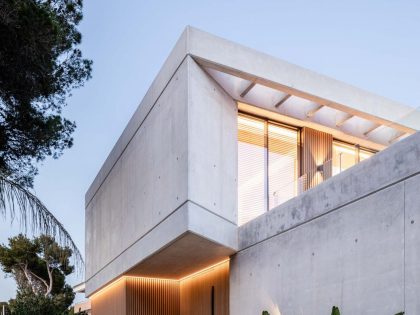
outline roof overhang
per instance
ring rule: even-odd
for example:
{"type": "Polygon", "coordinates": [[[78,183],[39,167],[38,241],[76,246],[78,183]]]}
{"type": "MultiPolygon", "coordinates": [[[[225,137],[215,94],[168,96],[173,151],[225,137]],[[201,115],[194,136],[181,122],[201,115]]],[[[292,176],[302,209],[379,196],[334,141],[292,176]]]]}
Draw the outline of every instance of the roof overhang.
{"type": "Polygon", "coordinates": [[[253,105],[278,114],[300,121],[302,126],[309,123],[314,127],[326,128],[336,134],[356,138],[372,147],[382,148],[415,132],[420,129],[420,112],[412,107],[401,104],[295,65],[188,26],[179,42],[184,41],[186,52],[233,98],[240,102],[253,105]]]}

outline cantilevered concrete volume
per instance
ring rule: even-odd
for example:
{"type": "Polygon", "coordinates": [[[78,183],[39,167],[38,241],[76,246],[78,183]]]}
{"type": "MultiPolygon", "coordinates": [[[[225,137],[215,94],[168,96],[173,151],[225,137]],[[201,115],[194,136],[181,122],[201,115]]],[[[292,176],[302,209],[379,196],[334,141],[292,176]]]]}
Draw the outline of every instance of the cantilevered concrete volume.
{"type": "Polygon", "coordinates": [[[420,115],[417,110],[188,26],[162,67],[86,194],[86,294],[91,300],[93,314],[260,314],[265,309],[271,314],[330,314],[332,305],[338,305],[343,314],[394,314],[404,310],[409,315],[420,314],[420,227],[420,133],[420,115]]]}

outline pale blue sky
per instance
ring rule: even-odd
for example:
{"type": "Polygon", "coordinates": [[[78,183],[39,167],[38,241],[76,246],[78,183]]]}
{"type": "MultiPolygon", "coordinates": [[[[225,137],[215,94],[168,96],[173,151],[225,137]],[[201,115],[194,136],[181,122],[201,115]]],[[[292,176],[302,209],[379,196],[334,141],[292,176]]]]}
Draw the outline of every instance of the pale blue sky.
{"type": "MultiPolygon", "coordinates": [[[[113,1],[85,0],[84,19],[80,28],[83,34],[82,50],[85,56],[94,60],[93,78],[84,87],[74,92],[63,115],[77,122],[77,129],[74,135],[75,145],[58,160],[45,160],[35,181],[35,192],[64,224],[80,248],[84,252],[84,194],[181,33],[186,25],[190,25],[357,86],[373,92],[415,107],[420,107],[420,0],[284,1],[225,1],[113,1]]],[[[0,301],[12,297],[15,291],[12,279],[4,279],[0,273],[0,301]]],[[[0,242],[5,242],[8,236],[18,233],[17,227],[11,228],[8,222],[1,222],[0,242]]]]}

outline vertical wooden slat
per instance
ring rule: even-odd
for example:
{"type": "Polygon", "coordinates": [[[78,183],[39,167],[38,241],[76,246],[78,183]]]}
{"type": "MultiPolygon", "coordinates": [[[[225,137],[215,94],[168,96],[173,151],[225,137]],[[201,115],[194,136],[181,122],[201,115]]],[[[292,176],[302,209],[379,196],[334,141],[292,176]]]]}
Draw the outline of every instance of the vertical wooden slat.
{"type": "Polygon", "coordinates": [[[202,315],[212,315],[212,300],[213,298],[214,315],[229,315],[229,262],[225,262],[209,269],[182,280],[182,281],[147,278],[125,277],[106,288],[99,293],[91,297],[92,307],[92,314],[97,315],[202,315]],[[214,291],[212,295],[212,287],[214,287],[214,291]]]}
{"type": "Polygon", "coordinates": [[[212,287],[214,287],[214,315],[229,315],[229,262],[225,262],[209,269],[201,273],[192,276],[181,281],[180,286],[180,315],[211,315],[212,307],[212,287]]]}
{"type": "Polygon", "coordinates": [[[332,157],[332,150],[333,138],[331,134],[326,133],[316,130],[310,128],[304,127],[301,133],[301,143],[302,147],[301,152],[302,161],[301,162],[302,172],[301,176],[306,176],[306,184],[304,188],[306,190],[316,186],[326,179],[331,177],[332,169],[332,165],[331,161],[332,157]],[[317,171],[317,166],[323,166],[323,171],[321,172],[317,171]]]}
{"type": "Polygon", "coordinates": [[[103,290],[98,294],[94,295],[91,299],[92,303],[92,314],[99,315],[179,315],[179,307],[180,303],[179,299],[179,281],[173,280],[128,277],[124,277],[118,282],[103,290]]]}

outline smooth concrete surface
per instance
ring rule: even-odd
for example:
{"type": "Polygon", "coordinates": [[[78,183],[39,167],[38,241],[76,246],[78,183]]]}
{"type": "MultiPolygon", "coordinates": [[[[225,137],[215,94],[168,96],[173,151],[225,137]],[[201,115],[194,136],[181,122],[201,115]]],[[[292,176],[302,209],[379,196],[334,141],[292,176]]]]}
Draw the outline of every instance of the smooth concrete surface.
{"type": "Polygon", "coordinates": [[[387,149],[341,173],[331,178],[312,189],[246,224],[239,229],[239,248],[243,249],[288,230],[353,201],[373,193],[377,190],[409,177],[420,172],[420,133],[417,133],[393,145],[387,149]]]}
{"type": "Polygon", "coordinates": [[[236,251],[238,245],[236,219],[236,104],[226,94],[188,55],[183,61],[110,172],[88,203],[86,213],[86,292],[88,296],[114,279],[134,268],[143,276],[160,276],[164,274],[154,266],[166,266],[165,275],[178,278],[191,270],[195,270],[224,258],[236,251]],[[184,248],[180,240],[188,231],[197,235],[195,247],[191,245],[191,251],[185,253],[183,260],[178,259],[175,248],[184,248]],[[161,251],[171,244],[171,250],[161,251]],[[207,252],[202,244],[209,244],[207,252]]]}
{"type": "Polygon", "coordinates": [[[188,185],[187,181],[188,157],[188,131],[187,127],[188,85],[187,77],[188,73],[187,63],[184,62],[165,89],[141,126],[86,208],[86,279],[88,280],[119,254],[130,246],[170,214],[187,200],[188,185]]]}
{"type": "Polygon", "coordinates": [[[85,200],[86,205],[88,205],[104,181],[108,176],[110,172],[136,133],[143,123],[153,107],[167,86],[187,55],[187,30],[185,30],[179,39],[148,90],[117,142],[108,156],[94,180],[86,193],[85,200]]]}
{"type": "MultiPolygon", "coordinates": [[[[134,243],[122,251],[119,255],[107,262],[107,264],[86,281],[86,295],[89,296],[102,287],[108,284],[121,275],[126,274],[138,276],[157,277],[163,277],[173,279],[179,279],[202,268],[224,259],[236,252],[237,248],[237,227],[230,222],[189,201],[188,201],[164,220],[134,243]],[[166,266],[162,270],[157,267],[166,266]]],[[[89,254],[94,257],[96,252],[89,254]]]]}
{"type": "Polygon", "coordinates": [[[414,177],[405,181],[405,224],[405,305],[406,315],[411,315],[420,314],[420,174],[414,177]]]}
{"type": "Polygon", "coordinates": [[[196,64],[193,60],[189,58],[188,131],[188,193],[189,199],[236,224],[237,224],[237,106],[230,96],[223,91],[213,79],[196,64]]]}
{"type": "Polygon", "coordinates": [[[151,277],[167,279],[174,279],[178,280],[212,265],[229,258],[235,251],[208,240],[200,236],[190,232],[186,232],[185,234],[163,249],[142,262],[128,271],[125,275],[132,276],[136,276],[151,277]],[[185,261],[189,262],[186,265],[185,261]]]}
{"type": "Polygon", "coordinates": [[[285,204],[280,206],[239,228],[240,251],[231,259],[230,299],[232,315],[260,314],[264,309],[275,315],[320,314],[330,314],[333,305],[339,306],[342,314],[392,315],[405,310],[407,315],[419,315],[420,277],[420,234],[417,222],[420,218],[420,134],[415,134],[366,161],[329,180],[285,204]]]}

